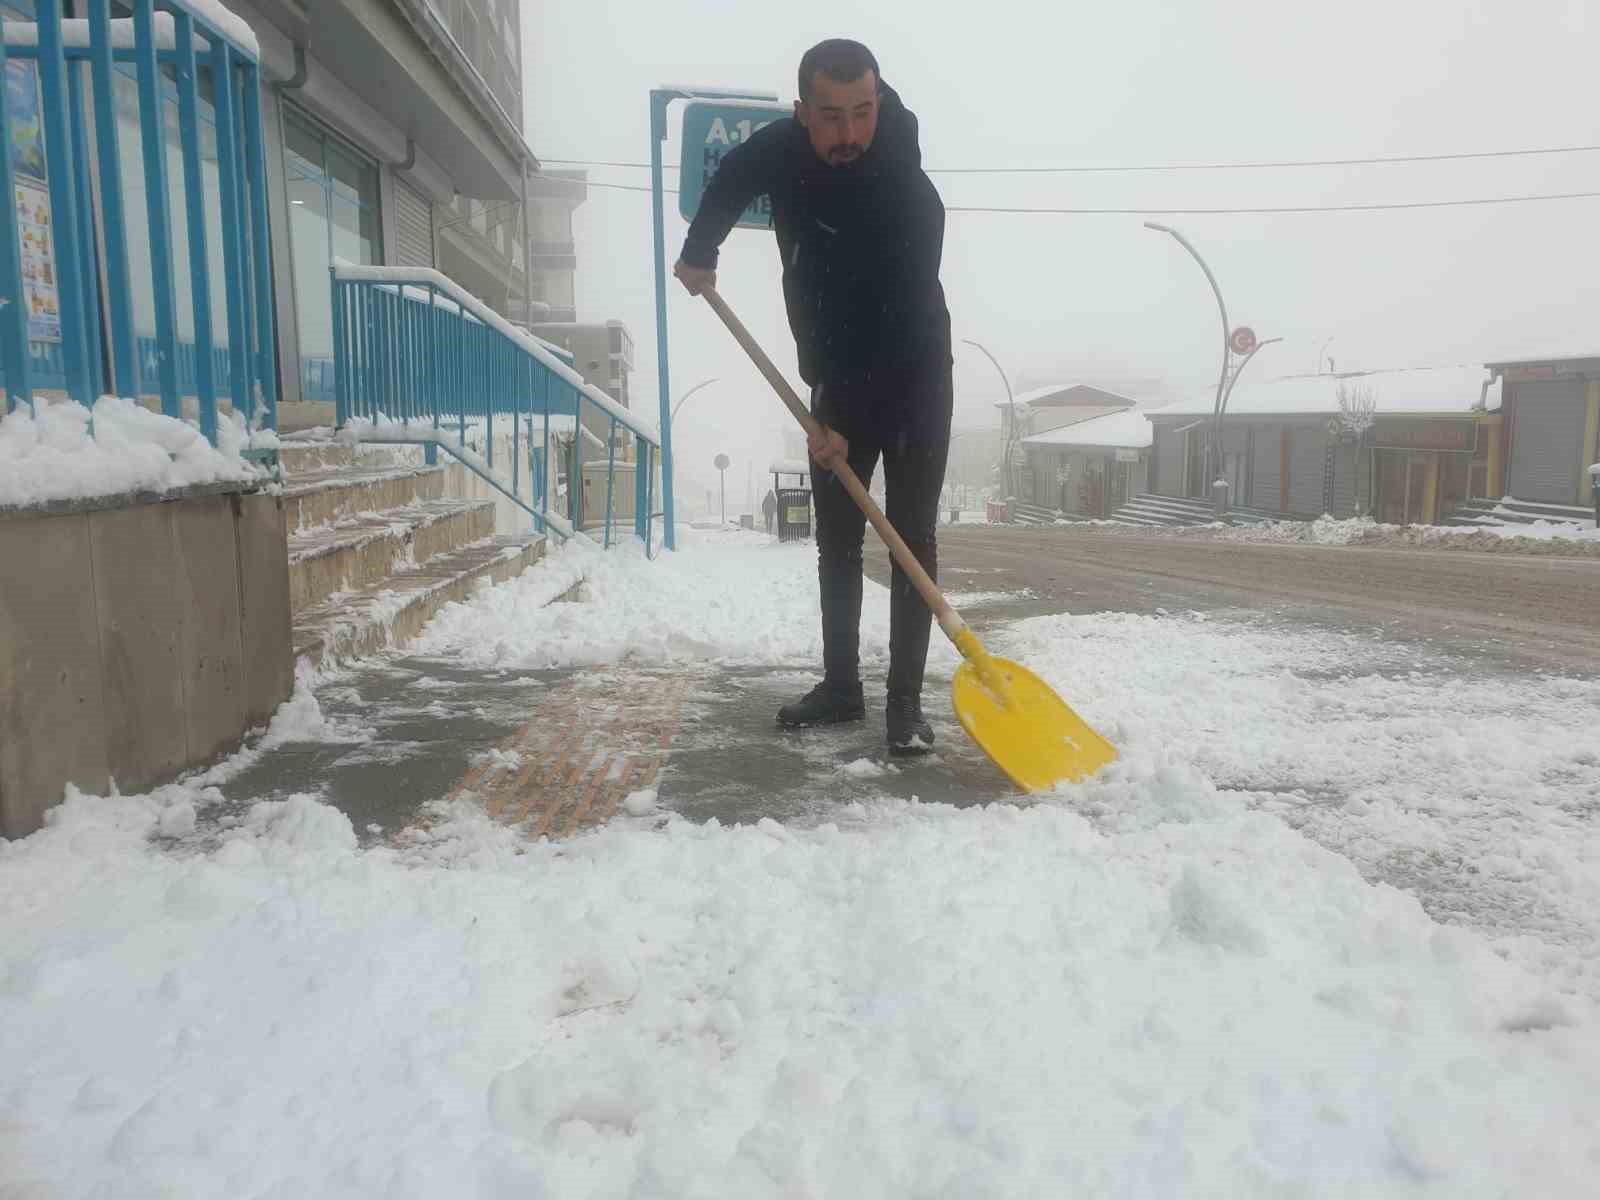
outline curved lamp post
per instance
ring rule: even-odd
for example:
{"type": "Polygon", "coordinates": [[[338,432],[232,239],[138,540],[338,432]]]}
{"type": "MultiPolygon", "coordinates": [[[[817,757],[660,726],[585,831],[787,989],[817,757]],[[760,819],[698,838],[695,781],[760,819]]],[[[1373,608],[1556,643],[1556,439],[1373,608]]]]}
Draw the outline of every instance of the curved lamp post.
{"type": "MultiPolygon", "coordinates": [[[[1218,304],[1221,318],[1223,355],[1214,407],[1214,424],[1211,450],[1207,457],[1206,475],[1214,476],[1212,457],[1220,454],[1221,442],[1221,423],[1225,389],[1228,377],[1231,358],[1230,329],[1224,300],[1215,276],[1194,246],[1178,231],[1168,226],[1146,221],[1144,227],[1171,235],[1199,264],[1211,286],[1218,304]]],[[[1220,497],[1215,498],[1220,512],[1222,503],[1220,497]]]]}
{"type": "Polygon", "coordinates": [[[1008,498],[1014,494],[1013,479],[1013,442],[1016,438],[1017,424],[1014,399],[1008,377],[996,358],[988,349],[975,340],[963,338],[962,342],[980,350],[992,363],[1002,379],[1006,391],[1009,417],[1008,428],[1008,436],[1002,449],[1002,488],[1005,494],[1002,499],[1008,498]]]}
{"type": "Polygon", "coordinates": [[[1222,402],[1221,410],[1225,413],[1227,405],[1234,387],[1243,371],[1258,351],[1266,346],[1283,341],[1283,337],[1274,337],[1257,343],[1245,356],[1233,372],[1225,391],[1222,402]]]}
{"type": "Polygon", "coordinates": [[[675,422],[676,417],[686,400],[696,392],[719,381],[713,377],[698,383],[684,392],[671,412],[670,419],[675,422]]]}

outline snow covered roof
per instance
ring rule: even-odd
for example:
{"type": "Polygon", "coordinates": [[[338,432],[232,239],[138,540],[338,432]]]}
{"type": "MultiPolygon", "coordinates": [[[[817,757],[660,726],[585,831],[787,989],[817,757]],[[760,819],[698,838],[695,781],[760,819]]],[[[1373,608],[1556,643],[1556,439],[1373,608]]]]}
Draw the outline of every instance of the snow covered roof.
{"type": "Polygon", "coordinates": [[[1108,403],[1123,403],[1132,408],[1139,402],[1131,398],[1091,385],[1081,383],[1065,384],[1056,383],[1048,385],[1014,396],[1013,401],[997,401],[994,406],[998,408],[1006,408],[1010,402],[1023,406],[1042,406],[1052,401],[1064,401],[1070,393],[1077,391],[1083,393],[1082,398],[1075,398],[1067,403],[1080,403],[1104,406],[1108,403]]]}
{"type": "Polygon", "coordinates": [[[1153,428],[1149,420],[1141,412],[1125,411],[1109,414],[1022,439],[1023,445],[1031,447],[1081,447],[1146,448],[1152,444],[1153,428]]]}
{"type": "Polygon", "coordinates": [[[768,473],[777,474],[796,474],[809,476],[810,468],[807,462],[799,460],[778,460],[771,463],[768,473]]]}
{"type": "MultiPolygon", "coordinates": [[[[1330,415],[1338,411],[1337,389],[1340,382],[1372,390],[1378,416],[1411,414],[1426,415],[1466,414],[1484,401],[1489,412],[1500,408],[1501,385],[1498,379],[1490,383],[1485,396],[1484,385],[1489,376],[1482,367],[1439,367],[1296,376],[1238,384],[1228,401],[1228,415],[1330,415]]],[[[1214,411],[1215,389],[1210,388],[1177,402],[1151,411],[1153,417],[1209,415],[1214,411]]]]}
{"type": "Polygon", "coordinates": [[[1600,348],[1594,348],[1589,351],[1559,354],[1551,354],[1522,358],[1493,360],[1486,364],[1488,369],[1493,370],[1507,367],[1530,366],[1548,364],[1564,364],[1600,360],[1600,348]]]}

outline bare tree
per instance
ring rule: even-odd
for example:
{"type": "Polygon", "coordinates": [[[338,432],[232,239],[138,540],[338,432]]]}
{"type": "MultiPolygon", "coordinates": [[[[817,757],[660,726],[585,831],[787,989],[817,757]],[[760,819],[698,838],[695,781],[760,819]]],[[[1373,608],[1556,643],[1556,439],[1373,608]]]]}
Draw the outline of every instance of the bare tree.
{"type": "Polygon", "coordinates": [[[1376,396],[1374,390],[1369,386],[1339,381],[1336,393],[1339,407],[1338,422],[1343,430],[1355,436],[1359,444],[1365,433],[1376,423],[1376,396]]]}
{"type": "MultiPolygon", "coordinates": [[[[1352,437],[1355,443],[1358,463],[1369,430],[1376,424],[1376,393],[1370,386],[1350,383],[1341,379],[1336,390],[1339,411],[1334,423],[1342,432],[1352,437]]],[[[1373,486],[1376,464],[1374,450],[1368,461],[1368,487],[1365,491],[1357,486],[1357,515],[1366,516],[1368,494],[1373,486]]]]}

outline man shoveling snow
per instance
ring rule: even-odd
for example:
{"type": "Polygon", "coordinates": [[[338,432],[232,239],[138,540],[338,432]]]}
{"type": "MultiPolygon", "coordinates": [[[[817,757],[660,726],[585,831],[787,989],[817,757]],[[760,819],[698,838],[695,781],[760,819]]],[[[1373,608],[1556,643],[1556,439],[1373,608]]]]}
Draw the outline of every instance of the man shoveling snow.
{"type": "MultiPolygon", "coordinates": [[[[866,711],[858,661],[865,517],[829,469],[843,461],[865,482],[883,457],[889,518],[927,572],[936,579],[936,522],[949,442],[953,394],[950,322],[939,277],[945,209],[920,163],[916,118],[882,81],[874,55],[858,42],[836,39],[819,43],[802,57],[794,118],[774,121],[727,154],[708,186],[674,272],[693,295],[715,284],[718,248],[751,200],[768,195],[783,266],[783,289],[802,376],[812,389],[811,410],[824,429],[810,444],[817,525],[825,679],[802,698],[779,709],[778,722],[789,728],[863,720],[866,711]]],[[[891,752],[914,753],[930,749],[934,737],[920,705],[932,614],[897,564],[893,573],[886,727],[891,752]]]]}

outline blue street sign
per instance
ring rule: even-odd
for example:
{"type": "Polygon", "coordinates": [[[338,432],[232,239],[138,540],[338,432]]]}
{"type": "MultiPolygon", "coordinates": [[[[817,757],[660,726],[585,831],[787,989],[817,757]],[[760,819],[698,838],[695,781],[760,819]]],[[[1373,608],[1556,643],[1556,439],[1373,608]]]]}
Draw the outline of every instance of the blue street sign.
{"type": "MultiPolygon", "coordinates": [[[[679,206],[683,219],[692,221],[698,210],[705,188],[727,152],[773,121],[790,115],[790,110],[782,105],[754,102],[694,101],[685,106],[682,119],[679,206]]],[[[736,223],[737,227],[771,230],[772,222],[770,199],[764,195],[755,199],[736,223]]]]}

